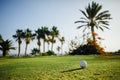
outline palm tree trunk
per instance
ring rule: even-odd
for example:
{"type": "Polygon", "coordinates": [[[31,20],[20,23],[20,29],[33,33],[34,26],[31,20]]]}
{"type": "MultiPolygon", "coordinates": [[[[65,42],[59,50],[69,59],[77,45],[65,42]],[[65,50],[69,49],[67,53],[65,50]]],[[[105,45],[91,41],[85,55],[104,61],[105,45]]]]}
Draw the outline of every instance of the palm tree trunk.
{"type": "Polygon", "coordinates": [[[3,57],[6,57],[8,54],[8,50],[3,50],[3,57]]]}
{"type": "Polygon", "coordinates": [[[43,40],[43,51],[45,54],[45,40],[43,40]]]}
{"type": "Polygon", "coordinates": [[[95,27],[91,26],[91,32],[93,39],[93,41],[94,43],[96,39],[95,38],[94,32],[94,28],[95,27]]]}
{"type": "Polygon", "coordinates": [[[25,56],[27,56],[27,50],[28,44],[26,44],[25,51],[25,56]]]}
{"type": "Polygon", "coordinates": [[[48,43],[48,52],[49,50],[49,41],[48,43]]]}
{"type": "Polygon", "coordinates": [[[39,52],[41,52],[40,48],[40,44],[39,47],[39,52]]]}
{"type": "Polygon", "coordinates": [[[4,49],[3,52],[3,57],[7,56],[4,54],[6,54],[4,49]]]}
{"type": "Polygon", "coordinates": [[[39,38],[37,44],[39,48],[39,52],[41,52],[41,48],[40,50],[41,43],[39,38]]]}
{"type": "Polygon", "coordinates": [[[20,56],[21,44],[22,43],[18,43],[19,48],[18,51],[18,58],[20,56]]]}
{"type": "Polygon", "coordinates": [[[53,51],[53,42],[51,46],[51,51],[53,51]]]}
{"type": "Polygon", "coordinates": [[[61,55],[63,53],[62,46],[63,44],[61,42],[61,55]]]}

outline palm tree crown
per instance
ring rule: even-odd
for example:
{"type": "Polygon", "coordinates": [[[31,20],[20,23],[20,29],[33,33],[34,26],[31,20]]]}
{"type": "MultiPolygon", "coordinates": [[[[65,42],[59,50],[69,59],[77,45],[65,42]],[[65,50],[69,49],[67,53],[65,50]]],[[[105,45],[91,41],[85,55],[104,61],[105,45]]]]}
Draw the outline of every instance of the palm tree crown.
{"type": "Polygon", "coordinates": [[[94,31],[95,33],[94,28],[97,28],[98,30],[98,28],[102,30],[103,32],[104,29],[102,28],[105,28],[110,29],[107,27],[109,24],[108,20],[111,19],[111,15],[110,15],[108,10],[100,12],[101,8],[102,10],[102,5],[100,5],[97,3],[93,1],[92,4],[88,4],[88,5],[85,9],[85,11],[81,10],[80,11],[84,16],[85,17],[81,17],[80,20],[75,22],[76,23],[83,23],[79,26],[78,27],[78,28],[85,27],[85,29],[83,30],[90,29],[91,29],[91,33],[93,38],[93,41],[95,41],[95,38],[94,33],[94,31]]]}
{"type": "Polygon", "coordinates": [[[2,38],[2,42],[0,44],[0,49],[3,53],[3,55],[4,57],[8,55],[9,50],[11,49],[15,50],[15,47],[12,47],[12,41],[7,39],[7,40],[4,41],[2,38]]]}

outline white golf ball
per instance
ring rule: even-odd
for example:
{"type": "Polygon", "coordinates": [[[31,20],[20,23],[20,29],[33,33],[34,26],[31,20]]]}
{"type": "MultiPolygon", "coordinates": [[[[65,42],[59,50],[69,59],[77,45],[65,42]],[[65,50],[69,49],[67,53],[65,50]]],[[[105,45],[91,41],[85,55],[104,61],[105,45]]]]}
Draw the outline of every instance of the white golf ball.
{"type": "Polygon", "coordinates": [[[80,63],[81,68],[86,68],[87,66],[87,61],[83,60],[81,60],[80,63]]]}

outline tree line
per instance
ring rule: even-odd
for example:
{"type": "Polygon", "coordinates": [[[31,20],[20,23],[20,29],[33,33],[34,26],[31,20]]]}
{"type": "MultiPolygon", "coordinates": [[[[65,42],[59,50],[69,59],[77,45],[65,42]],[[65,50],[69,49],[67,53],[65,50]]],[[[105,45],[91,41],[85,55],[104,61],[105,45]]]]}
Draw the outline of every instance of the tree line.
{"type": "MultiPolygon", "coordinates": [[[[47,43],[48,47],[48,51],[53,51],[54,53],[53,49],[55,42],[56,44],[56,39],[58,39],[61,43],[61,47],[57,46],[60,48],[58,49],[57,47],[58,52],[61,48],[61,54],[63,50],[62,49],[63,45],[65,41],[65,38],[64,37],[60,37],[60,33],[57,27],[55,26],[53,26],[53,27],[49,29],[49,28],[45,26],[41,26],[43,27],[39,28],[33,32],[28,27],[26,30],[18,29],[17,28],[16,32],[12,37],[17,41],[18,45],[18,57],[19,57],[21,53],[21,49],[22,41],[24,40],[26,45],[25,48],[25,54],[23,55],[27,56],[27,50],[28,46],[32,40],[37,39],[37,42],[38,48],[35,49],[34,47],[33,51],[38,51],[36,52],[40,53],[41,56],[44,55],[46,48],[45,43],[47,43]],[[41,45],[43,48],[43,53],[41,50],[41,45]],[[51,50],[50,47],[50,43],[51,45],[51,50]],[[41,44],[42,42],[43,44],[43,45],[41,44]]],[[[4,41],[4,40],[0,34],[0,50],[3,51],[3,56],[7,56],[10,49],[16,50],[15,49],[17,48],[13,47],[12,46],[12,41],[7,39],[7,40],[4,41]]]]}

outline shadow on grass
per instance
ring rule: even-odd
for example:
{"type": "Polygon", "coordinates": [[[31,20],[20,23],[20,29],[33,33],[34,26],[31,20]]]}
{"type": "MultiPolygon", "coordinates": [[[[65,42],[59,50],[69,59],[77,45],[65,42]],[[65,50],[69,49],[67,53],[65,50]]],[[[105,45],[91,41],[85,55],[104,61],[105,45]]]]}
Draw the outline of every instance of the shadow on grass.
{"type": "Polygon", "coordinates": [[[80,70],[81,70],[85,68],[76,68],[74,69],[67,70],[60,72],[62,73],[66,72],[70,72],[80,70]]]}

